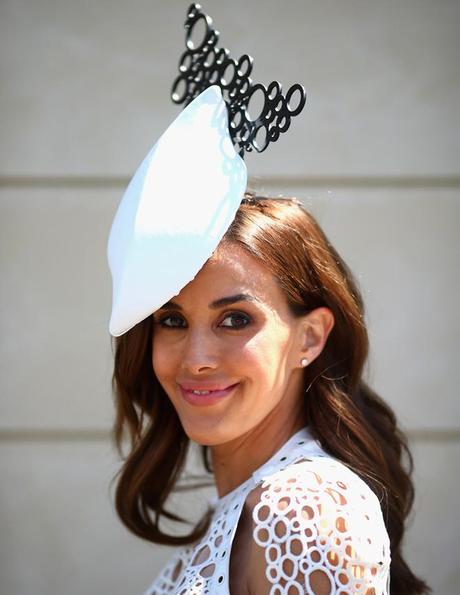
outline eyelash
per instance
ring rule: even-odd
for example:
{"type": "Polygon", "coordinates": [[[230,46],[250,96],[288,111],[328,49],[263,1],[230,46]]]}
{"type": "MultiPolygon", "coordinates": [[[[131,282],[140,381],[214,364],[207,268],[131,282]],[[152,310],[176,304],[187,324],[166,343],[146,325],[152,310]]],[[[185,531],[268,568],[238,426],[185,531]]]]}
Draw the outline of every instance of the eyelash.
{"type": "MultiPolygon", "coordinates": [[[[247,314],[240,312],[235,311],[226,313],[220,324],[225,328],[232,330],[239,330],[247,327],[252,321],[250,317],[247,314]],[[230,317],[238,317],[245,320],[244,324],[235,326],[227,325],[222,325],[222,322],[230,317]]],[[[184,318],[179,315],[171,314],[163,317],[158,320],[153,322],[165,329],[174,330],[186,328],[185,326],[177,326],[166,324],[166,321],[173,319],[179,320],[185,323],[184,318]]]]}

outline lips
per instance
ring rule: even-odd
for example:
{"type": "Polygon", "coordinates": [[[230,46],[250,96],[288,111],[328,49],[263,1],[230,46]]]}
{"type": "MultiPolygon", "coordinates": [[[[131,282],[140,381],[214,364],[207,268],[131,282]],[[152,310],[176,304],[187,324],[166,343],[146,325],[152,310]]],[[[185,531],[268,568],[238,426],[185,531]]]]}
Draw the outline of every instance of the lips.
{"type": "Polygon", "coordinates": [[[230,385],[226,384],[188,383],[183,384],[179,384],[181,394],[188,403],[195,405],[210,405],[220,401],[234,392],[239,383],[235,383],[230,385]]]}

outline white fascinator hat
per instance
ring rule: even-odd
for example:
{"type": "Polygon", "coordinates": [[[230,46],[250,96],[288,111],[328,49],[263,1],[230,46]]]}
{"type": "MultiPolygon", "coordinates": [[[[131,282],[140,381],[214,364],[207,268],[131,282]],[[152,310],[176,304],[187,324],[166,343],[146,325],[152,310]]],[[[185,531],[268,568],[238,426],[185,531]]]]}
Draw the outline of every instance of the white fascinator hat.
{"type": "Polygon", "coordinates": [[[267,88],[251,81],[252,58],[244,54],[238,61],[230,58],[228,50],[217,48],[218,32],[213,29],[211,20],[197,4],[192,4],[186,18],[186,50],[180,59],[179,72],[172,89],[172,100],[187,105],[150,150],[131,179],[113,220],[108,242],[108,260],[113,282],[112,307],[109,329],[111,336],[121,336],[162,306],[192,280],[210,257],[232,223],[246,190],[247,170],[243,159],[244,153],[253,150],[261,152],[289,128],[291,117],[300,113],[305,103],[305,91],[300,84],[293,85],[284,96],[280,84],[274,80],[267,88]],[[255,117],[250,115],[251,98],[256,94],[264,96],[263,107],[255,117]],[[194,30],[202,21],[206,31],[198,44],[194,39],[194,30]]]}

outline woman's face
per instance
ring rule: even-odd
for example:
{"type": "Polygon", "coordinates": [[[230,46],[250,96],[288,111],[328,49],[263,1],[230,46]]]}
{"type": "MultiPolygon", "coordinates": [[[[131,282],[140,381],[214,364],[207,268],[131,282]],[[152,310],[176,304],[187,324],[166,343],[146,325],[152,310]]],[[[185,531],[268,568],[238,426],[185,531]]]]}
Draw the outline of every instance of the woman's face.
{"type": "Polygon", "coordinates": [[[268,417],[286,422],[290,416],[298,415],[298,408],[303,389],[303,371],[300,364],[303,337],[301,321],[290,313],[286,299],[271,273],[260,263],[235,243],[220,246],[194,279],[174,298],[153,314],[154,324],[152,359],[154,372],[176,410],[186,433],[191,439],[201,444],[213,445],[222,444],[249,432],[268,417]]]}

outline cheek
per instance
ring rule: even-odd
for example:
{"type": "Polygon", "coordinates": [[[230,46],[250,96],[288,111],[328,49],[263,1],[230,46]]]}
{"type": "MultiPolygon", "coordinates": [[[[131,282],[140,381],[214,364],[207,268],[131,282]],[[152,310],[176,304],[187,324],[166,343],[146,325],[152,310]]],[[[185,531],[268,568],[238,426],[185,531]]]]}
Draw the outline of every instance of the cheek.
{"type": "Polygon", "coordinates": [[[174,349],[172,349],[168,342],[160,339],[162,338],[154,339],[152,347],[152,364],[154,372],[159,381],[161,382],[169,377],[174,373],[176,357],[175,359],[174,349]]]}
{"type": "Polygon", "coordinates": [[[272,384],[274,380],[279,374],[280,369],[285,366],[289,350],[289,341],[284,329],[279,329],[272,330],[257,334],[252,340],[247,343],[241,351],[240,357],[246,367],[259,377],[263,381],[272,384]]]}

